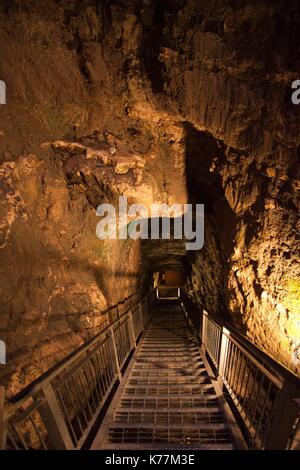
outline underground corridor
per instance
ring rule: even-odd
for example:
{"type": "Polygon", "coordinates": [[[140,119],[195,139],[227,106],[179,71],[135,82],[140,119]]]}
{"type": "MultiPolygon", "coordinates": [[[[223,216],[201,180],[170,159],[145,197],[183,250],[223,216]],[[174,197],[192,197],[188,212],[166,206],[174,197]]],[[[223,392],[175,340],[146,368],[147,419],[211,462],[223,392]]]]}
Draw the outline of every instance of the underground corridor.
{"type": "Polygon", "coordinates": [[[297,1],[195,0],[2,0],[0,8],[0,449],[8,451],[43,450],[176,450],[180,451],[263,450],[300,450],[300,275],[299,254],[300,226],[300,120],[294,92],[300,68],[299,49],[300,8],[297,1]]]}

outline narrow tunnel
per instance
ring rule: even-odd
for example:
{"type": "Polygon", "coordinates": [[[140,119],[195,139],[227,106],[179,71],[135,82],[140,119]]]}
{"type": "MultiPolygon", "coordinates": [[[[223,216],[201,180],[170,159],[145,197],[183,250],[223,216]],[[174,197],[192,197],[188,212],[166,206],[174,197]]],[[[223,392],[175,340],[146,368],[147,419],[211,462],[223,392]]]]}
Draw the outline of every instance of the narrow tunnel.
{"type": "Polygon", "coordinates": [[[300,323],[299,206],[300,200],[299,41],[300,9],[297,1],[141,0],[2,0],[0,8],[0,450],[68,449],[121,450],[179,449],[183,450],[300,449],[300,323]]]}

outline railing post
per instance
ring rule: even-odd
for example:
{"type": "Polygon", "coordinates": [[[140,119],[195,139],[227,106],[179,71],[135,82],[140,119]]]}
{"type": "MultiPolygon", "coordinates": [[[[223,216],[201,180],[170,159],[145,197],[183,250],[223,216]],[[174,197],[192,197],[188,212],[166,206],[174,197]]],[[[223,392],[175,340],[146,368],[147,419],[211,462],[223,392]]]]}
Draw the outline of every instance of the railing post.
{"type": "Polygon", "coordinates": [[[220,342],[219,358],[218,367],[218,380],[220,387],[223,383],[223,379],[225,371],[226,362],[226,358],[229,340],[229,336],[230,334],[229,330],[222,326],[222,330],[220,342]]]}
{"type": "Polygon", "coordinates": [[[6,433],[7,429],[6,428],[6,424],[4,421],[4,416],[5,396],[5,389],[4,387],[0,385],[0,450],[5,450],[6,446],[6,433]]]}
{"type": "Polygon", "coordinates": [[[115,362],[116,370],[119,380],[120,382],[122,378],[122,376],[119,363],[117,350],[114,333],[113,328],[114,327],[110,327],[110,332],[112,340],[113,349],[115,362]]]}
{"type": "Polygon", "coordinates": [[[207,336],[207,329],[208,317],[208,313],[204,310],[203,309],[202,324],[201,341],[203,346],[207,345],[206,344],[207,336]]]}
{"type": "Polygon", "coordinates": [[[263,448],[266,450],[286,450],[288,442],[292,434],[293,427],[296,421],[299,411],[295,398],[299,396],[299,388],[292,384],[286,379],[283,384],[278,399],[267,435],[265,441],[263,448]]]}
{"type": "Polygon", "coordinates": [[[52,447],[55,450],[70,450],[74,449],[74,446],[58,401],[52,386],[50,383],[46,383],[42,388],[46,401],[40,408],[40,413],[44,424],[47,430],[52,447]]]}

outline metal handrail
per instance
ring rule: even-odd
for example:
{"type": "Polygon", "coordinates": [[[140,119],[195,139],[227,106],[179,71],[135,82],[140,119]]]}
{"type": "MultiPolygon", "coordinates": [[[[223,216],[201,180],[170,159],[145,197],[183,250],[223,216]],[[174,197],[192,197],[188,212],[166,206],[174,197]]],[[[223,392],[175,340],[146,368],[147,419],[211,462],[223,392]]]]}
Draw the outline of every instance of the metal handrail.
{"type": "Polygon", "coordinates": [[[150,315],[150,292],[144,297],[133,302],[137,292],[105,310],[104,314],[111,314],[116,308],[115,317],[109,315],[109,324],[100,332],[43,374],[5,403],[0,424],[0,448],[27,449],[75,449],[80,448],[86,439],[91,428],[117,382],[121,380],[124,366],[128,358],[135,348],[139,337],[143,331],[150,315]],[[120,314],[119,309],[120,304],[126,305],[124,311],[120,314]]]}
{"type": "Polygon", "coordinates": [[[187,294],[181,290],[181,304],[188,319],[194,330],[195,334],[201,341],[202,352],[209,357],[215,369],[219,385],[239,419],[249,447],[263,449],[282,449],[291,448],[293,437],[299,421],[299,407],[295,398],[300,398],[300,379],[283,366],[257,347],[222,319],[203,310],[201,316],[202,320],[201,331],[197,331],[188,313],[186,306],[186,300],[187,294]]]}
{"type": "MultiPolygon", "coordinates": [[[[42,374],[16,394],[15,396],[11,398],[6,409],[7,414],[7,409],[14,408],[16,403],[20,404],[29,397],[28,396],[33,394],[37,392],[40,388],[40,384],[46,380],[51,381],[55,377],[63,370],[77,360],[104,335],[108,332],[109,328],[113,325],[109,324],[92,338],[86,342],[74,351],[72,352],[42,374]]],[[[101,315],[104,315],[116,308],[118,306],[125,303],[128,300],[132,298],[137,294],[135,292],[121,301],[111,306],[105,310],[101,312],[101,315]]],[[[121,315],[124,317],[130,308],[129,306],[128,310],[121,315]]],[[[117,323],[121,317],[120,317],[113,323],[117,323]]]]}

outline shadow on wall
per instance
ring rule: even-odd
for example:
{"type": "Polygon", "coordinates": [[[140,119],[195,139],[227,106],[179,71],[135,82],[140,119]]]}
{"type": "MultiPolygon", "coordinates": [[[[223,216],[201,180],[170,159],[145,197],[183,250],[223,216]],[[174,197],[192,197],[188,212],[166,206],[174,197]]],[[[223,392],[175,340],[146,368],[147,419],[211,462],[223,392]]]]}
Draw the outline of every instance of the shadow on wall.
{"type": "Polygon", "coordinates": [[[234,245],[234,240],[236,232],[236,217],[225,196],[222,184],[221,177],[212,171],[216,165],[220,165],[226,158],[219,142],[210,133],[198,131],[189,123],[185,123],[186,141],[185,140],[186,152],[186,166],[187,188],[190,202],[197,203],[204,203],[206,217],[212,218],[214,222],[214,226],[222,249],[223,254],[227,257],[232,253],[234,245]]]}
{"type": "Polygon", "coordinates": [[[220,307],[214,313],[225,315],[228,319],[228,312],[226,306],[226,297],[227,281],[230,267],[227,261],[233,253],[237,221],[235,215],[226,199],[222,185],[221,177],[213,170],[225,160],[224,150],[221,143],[216,140],[211,134],[197,130],[189,122],[185,123],[186,172],[188,196],[191,203],[203,203],[205,207],[205,237],[204,248],[197,253],[187,252],[187,258],[201,281],[201,294],[195,296],[202,297],[204,309],[212,309],[212,305],[220,307]],[[205,296],[209,297],[206,302],[205,296]]]}

